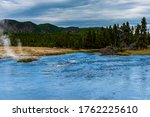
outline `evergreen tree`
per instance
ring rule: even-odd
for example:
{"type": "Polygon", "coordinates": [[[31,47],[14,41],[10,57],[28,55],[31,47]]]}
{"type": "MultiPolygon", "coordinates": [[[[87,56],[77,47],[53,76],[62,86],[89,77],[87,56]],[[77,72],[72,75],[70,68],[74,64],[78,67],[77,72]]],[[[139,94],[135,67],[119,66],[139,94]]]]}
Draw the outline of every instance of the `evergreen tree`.
{"type": "Polygon", "coordinates": [[[143,17],[141,23],[141,34],[145,36],[147,31],[147,24],[146,19],[147,18],[143,17]]]}
{"type": "Polygon", "coordinates": [[[86,37],[85,42],[85,47],[88,49],[92,48],[92,32],[93,31],[89,30],[86,37]]]}
{"type": "Polygon", "coordinates": [[[146,19],[147,18],[143,17],[141,23],[141,34],[139,38],[138,39],[138,45],[139,49],[142,49],[147,48],[147,43],[148,45],[147,40],[147,34],[146,36],[147,32],[147,24],[146,19]]]}
{"type": "Polygon", "coordinates": [[[117,48],[128,48],[132,45],[136,45],[138,49],[142,49],[146,48],[149,43],[150,45],[150,35],[148,30],[147,29],[147,22],[145,17],[143,17],[141,21],[141,24],[138,24],[135,28],[130,26],[129,22],[124,23],[121,25],[115,24],[112,26],[107,27],[91,28],[82,28],[77,32],[61,32],[41,33],[9,33],[10,35],[11,41],[13,46],[17,46],[17,39],[21,39],[19,40],[21,41],[23,46],[30,46],[49,47],[55,47],[79,49],[82,48],[89,49],[104,48],[108,46],[111,46],[117,48]]]}
{"type": "Polygon", "coordinates": [[[114,24],[113,29],[113,41],[112,45],[115,47],[119,46],[120,40],[119,41],[120,36],[118,28],[118,25],[114,24]]]}

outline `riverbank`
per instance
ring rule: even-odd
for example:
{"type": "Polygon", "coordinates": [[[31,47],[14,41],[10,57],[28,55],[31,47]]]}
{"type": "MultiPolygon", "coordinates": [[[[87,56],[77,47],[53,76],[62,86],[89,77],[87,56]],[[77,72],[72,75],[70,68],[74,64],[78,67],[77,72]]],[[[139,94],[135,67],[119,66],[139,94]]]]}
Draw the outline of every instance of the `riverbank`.
{"type": "MultiPolygon", "coordinates": [[[[20,47],[22,48],[16,47],[10,47],[10,48],[15,55],[20,56],[40,56],[53,55],[57,55],[70,53],[79,52],[92,52],[97,51],[99,50],[93,49],[81,49],[77,50],[69,49],[56,48],[40,47],[20,47]]],[[[0,58],[8,57],[7,56],[7,55],[5,51],[5,48],[4,47],[0,47],[0,58]]]]}
{"type": "MultiPolygon", "coordinates": [[[[77,50],[71,49],[53,48],[43,47],[22,47],[21,49],[18,47],[10,47],[10,48],[15,55],[18,56],[41,56],[56,55],[71,53],[78,52],[100,52],[100,49],[81,49],[77,50]]],[[[113,55],[121,55],[125,56],[132,55],[150,55],[150,48],[142,50],[127,50],[123,52],[118,52],[115,54],[113,55]]],[[[6,52],[4,47],[0,47],[0,58],[5,58],[10,56],[7,56],[6,52]]]]}
{"type": "Polygon", "coordinates": [[[120,49],[109,46],[108,47],[99,49],[100,53],[103,55],[118,55],[122,56],[135,55],[150,55],[150,47],[149,45],[147,49],[135,50],[130,50],[123,48],[125,49],[120,50],[120,49]]]}
{"type": "Polygon", "coordinates": [[[150,48],[142,50],[127,50],[123,52],[118,52],[117,55],[122,55],[126,56],[131,55],[150,55],[150,48]]]}

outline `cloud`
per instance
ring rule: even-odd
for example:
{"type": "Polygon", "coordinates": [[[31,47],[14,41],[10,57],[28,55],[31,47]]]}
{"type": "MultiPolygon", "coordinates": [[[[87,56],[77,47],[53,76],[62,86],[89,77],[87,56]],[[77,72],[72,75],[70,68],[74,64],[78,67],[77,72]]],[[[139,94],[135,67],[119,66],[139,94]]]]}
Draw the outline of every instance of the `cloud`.
{"type": "Polygon", "coordinates": [[[81,26],[82,25],[86,25],[91,26],[90,24],[96,25],[95,22],[104,24],[102,25],[111,24],[115,22],[121,22],[127,20],[138,22],[136,20],[145,16],[150,19],[149,10],[150,12],[150,1],[148,0],[118,0],[81,0],[50,0],[36,0],[36,2],[32,0],[2,0],[1,4],[0,5],[0,15],[4,18],[13,18],[21,20],[31,20],[38,23],[42,22],[48,22],[61,25],[77,25],[81,26]]]}
{"type": "Polygon", "coordinates": [[[23,10],[31,8],[37,5],[41,6],[39,5],[41,4],[48,4],[61,3],[69,0],[46,0],[40,1],[42,0],[35,0],[37,1],[33,0],[2,0],[0,6],[0,8],[6,10],[6,11],[10,11],[11,12],[10,10],[20,10],[25,9],[23,10]]]}

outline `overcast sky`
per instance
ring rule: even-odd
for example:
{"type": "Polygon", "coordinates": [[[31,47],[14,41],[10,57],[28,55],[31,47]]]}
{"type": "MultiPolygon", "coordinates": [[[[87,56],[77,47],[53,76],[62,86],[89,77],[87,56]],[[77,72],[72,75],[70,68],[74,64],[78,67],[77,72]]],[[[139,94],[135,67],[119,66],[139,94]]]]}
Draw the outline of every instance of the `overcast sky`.
{"type": "Polygon", "coordinates": [[[0,19],[13,19],[21,21],[32,21],[36,23],[50,23],[55,24],[59,26],[77,26],[81,27],[98,26],[104,26],[116,23],[121,23],[125,21],[130,21],[131,24],[135,24],[139,23],[142,17],[145,16],[149,21],[150,19],[150,0],[1,0],[0,3],[0,19]]]}

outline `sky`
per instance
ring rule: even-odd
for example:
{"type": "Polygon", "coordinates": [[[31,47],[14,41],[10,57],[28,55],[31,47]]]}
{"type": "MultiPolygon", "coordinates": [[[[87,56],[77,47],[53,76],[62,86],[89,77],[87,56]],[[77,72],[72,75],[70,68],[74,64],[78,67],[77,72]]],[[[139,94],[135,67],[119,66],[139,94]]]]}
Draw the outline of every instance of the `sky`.
{"type": "Polygon", "coordinates": [[[60,26],[71,26],[86,27],[90,27],[107,26],[115,24],[113,23],[118,23],[120,24],[129,20],[130,24],[135,25],[141,21],[142,17],[146,17],[148,22],[149,19],[150,21],[150,0],[0,0],[0,19],[14,19],[20,21],[31,21],[38,24],[41,23],[49,23],[54,24],[60,26]]]}

